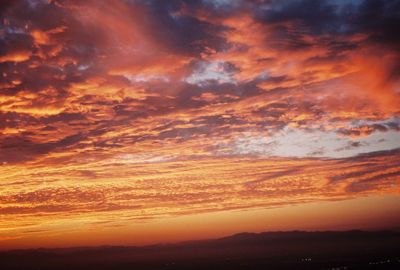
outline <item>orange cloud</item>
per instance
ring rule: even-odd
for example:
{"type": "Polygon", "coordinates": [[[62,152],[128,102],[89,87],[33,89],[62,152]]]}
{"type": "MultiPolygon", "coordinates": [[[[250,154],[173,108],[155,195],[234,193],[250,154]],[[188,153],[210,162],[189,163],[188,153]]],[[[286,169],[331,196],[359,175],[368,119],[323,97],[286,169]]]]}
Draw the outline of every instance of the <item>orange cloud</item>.
{"type": "Polygon", "coordinates": [[[0,56],[0,62],[16,62],[16,63],[25,61],[29,59],[31,55],[32,54],[28,51],[14,51],[2,56],[0,56]]]}
{"type": "Polygon", "coordinates": [[[391,153],[363,156],[348,160],[288,159],[221,158],[206,158],[194,160],[164,161],[162,157],[145,158],[141,161],[140,155],[121,155],[102,160],[82,160],[74,159],[48,167],[40,164],[3,166],[1,181],[9,186],[0,196],[2,224],[2,234],[8,237],[15,231],[40,228],[45,232],[61,232],[66,219],[86,226],[103,227],[100,222],[111,222],[117,214],[120,226],[128,226],[132,221],[147,219],[163,219],[169,217],[243,209],[273,208],[314,202],[344,200],[379,193],[398,194],[399,166],[396,152],[391,153]],[[372,162],[374,167],[365,167],[372,162]],[[46,186],[42,183],[52,183],[46,186]]]}
{"type": "Polygon", "coordinates": [[[150,221],[168,224],[169,217],[188,221],[190,215],[213,215],[222,211],[227,219],[237,210],[252,212],[261,209],[363,198],[367,196],[398,194],[399,166],[398,162],[399,100],[398,52],[389,14],[387,8],[374,23],[365,23],[363,5],[354,9],[354,23],[339,9],[323,8],[327,3],[321,3],[316,10],[309,8],[310,2],[296,7],[297,2],[239,3],[235,6],[168,2],[152,3],[122,1],[44,2],[17,1],[6,7],[1,31],[0,82],[0,239],[23,242],[51,235],[60,240],[72,226],[78,228],[74,237],[79,238],[87,228],[110,231],[113,223],[129,231],[130,225],[150,221]]]}

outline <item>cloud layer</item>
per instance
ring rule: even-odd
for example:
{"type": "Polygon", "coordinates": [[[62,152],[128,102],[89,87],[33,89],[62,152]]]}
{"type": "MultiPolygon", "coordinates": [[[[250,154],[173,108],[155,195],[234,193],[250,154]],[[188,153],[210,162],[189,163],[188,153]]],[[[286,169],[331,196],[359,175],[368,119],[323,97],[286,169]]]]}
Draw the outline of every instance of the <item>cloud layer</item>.
{"type": "Polygon", "coordinates": [[[400,132],[400,33],[399,0],[380,1],[240,1],[52,1],[28,0],[2,3],[0,39],[0,162],[1,166],[0,211],[2,237],[8,236],[14,229],[40,225],[57,218],[87,218],[90,223],[117,211],[123,221],[235,209],[244,209],[294,204],[324,200],[338,200],[373,194],[398,194],[400,132]]]}

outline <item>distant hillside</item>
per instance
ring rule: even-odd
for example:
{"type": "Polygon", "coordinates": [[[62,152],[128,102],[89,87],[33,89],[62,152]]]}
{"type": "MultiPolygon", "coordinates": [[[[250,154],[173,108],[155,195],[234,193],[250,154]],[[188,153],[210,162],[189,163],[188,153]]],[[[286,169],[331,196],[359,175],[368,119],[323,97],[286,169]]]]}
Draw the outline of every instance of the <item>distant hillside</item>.
{"type": "Polygon", "coordinates": [[[242,233],[214,240],[194,241],[173,244],[138,247],[97,247],[54,249],[17,250],[0,253],[0,261],[1,269],[27,269],[83,269],[87,270],[94,269],[201,269],[358,269],[400,269],[400,232],[388,231],[371,232],[357,231],[335,232],[295,232],[242,233]]]}

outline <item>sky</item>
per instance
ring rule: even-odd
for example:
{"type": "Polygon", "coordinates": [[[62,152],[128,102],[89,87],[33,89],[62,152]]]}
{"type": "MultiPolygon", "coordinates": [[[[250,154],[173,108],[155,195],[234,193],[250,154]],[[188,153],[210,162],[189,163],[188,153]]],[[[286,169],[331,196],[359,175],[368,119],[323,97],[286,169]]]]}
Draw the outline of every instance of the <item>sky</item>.
{"type": "Polygon", "coordinates": [[[382,229],[400,228],[400,1],[300,0],[239,0],[157,1],[135,0],[73,1],[18,0],[0,2],[0,249],[105,245],[139,245],[218,237],[244,231],[382,229]]]}

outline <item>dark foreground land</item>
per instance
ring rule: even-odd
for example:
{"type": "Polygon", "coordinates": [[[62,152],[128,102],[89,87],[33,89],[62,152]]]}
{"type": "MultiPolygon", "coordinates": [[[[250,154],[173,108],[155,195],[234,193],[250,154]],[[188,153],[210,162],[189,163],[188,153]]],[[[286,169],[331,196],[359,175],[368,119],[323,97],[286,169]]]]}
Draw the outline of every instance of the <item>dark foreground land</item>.
{"type": "Polygon", "coordinates": [[[9,270],[21,269],[25,270],[38,269],[53,269],[57,270],[70,269],[100,270],[105,269],[265,269],[400,269],[400,232],[383,231],[375,232],[348,231],[350,232],[279,232],[254,234],[250,233],[243,233],[220,239],[141,247],[109,247],[87,248],[51,249],[21,250],[0,252],[0,269],[9,270]]]}

